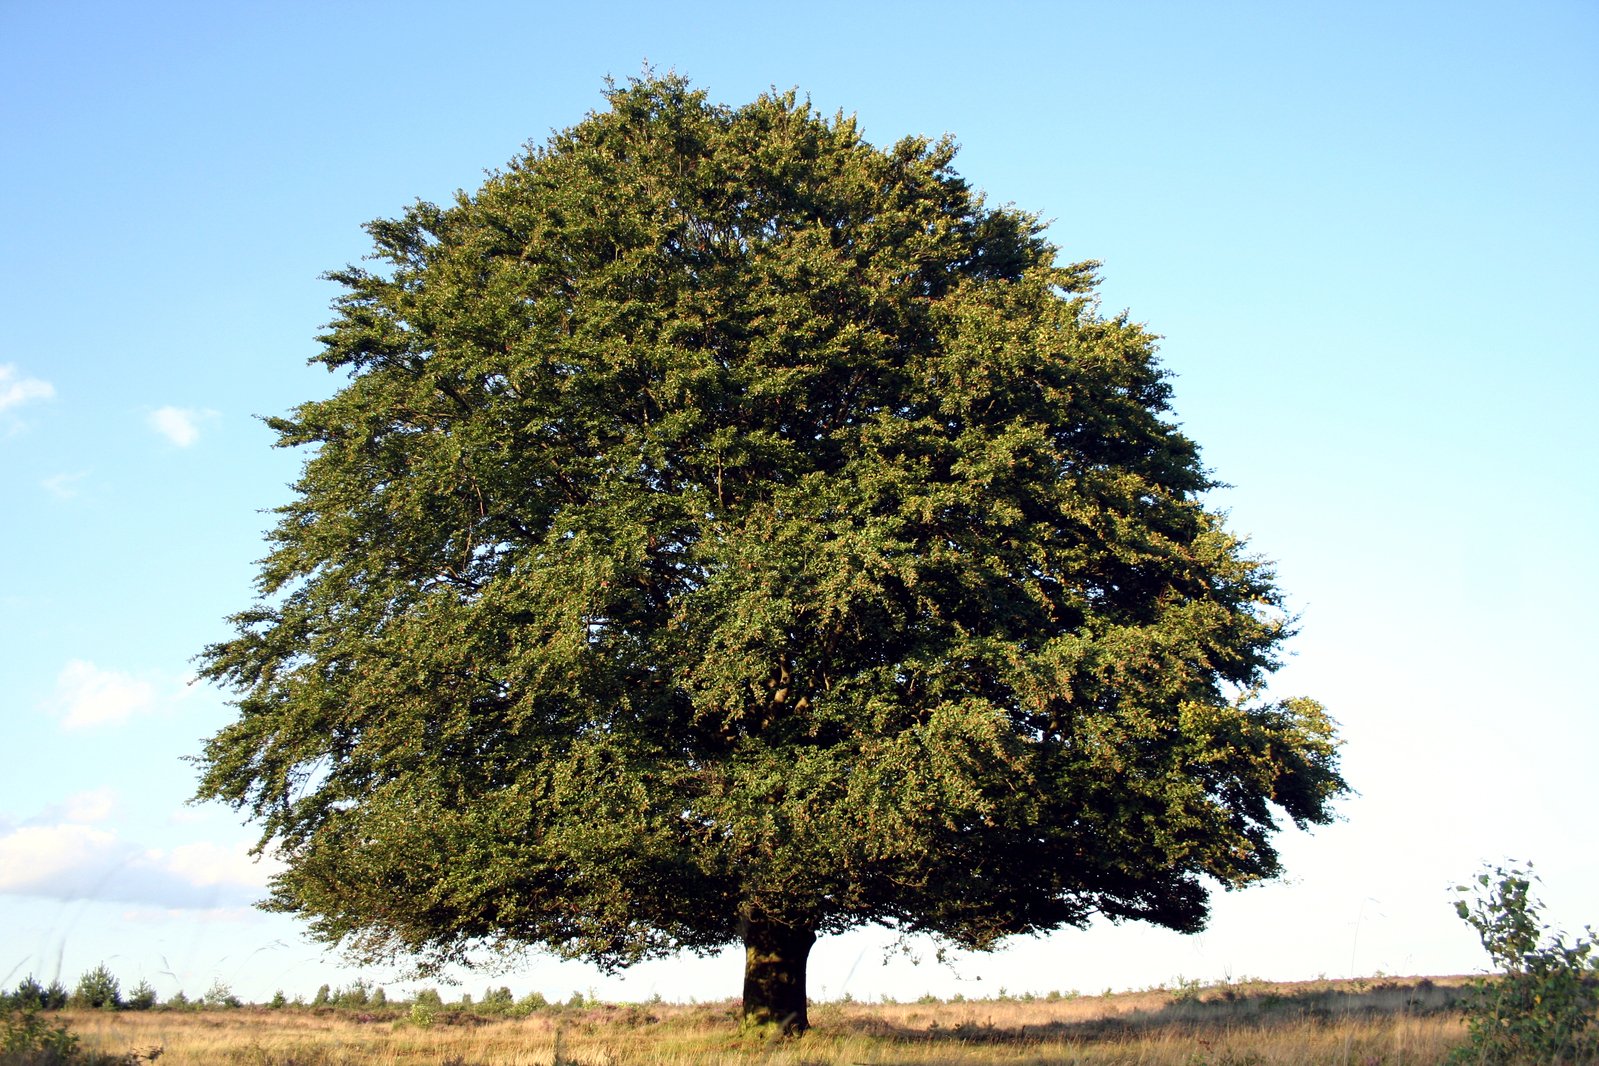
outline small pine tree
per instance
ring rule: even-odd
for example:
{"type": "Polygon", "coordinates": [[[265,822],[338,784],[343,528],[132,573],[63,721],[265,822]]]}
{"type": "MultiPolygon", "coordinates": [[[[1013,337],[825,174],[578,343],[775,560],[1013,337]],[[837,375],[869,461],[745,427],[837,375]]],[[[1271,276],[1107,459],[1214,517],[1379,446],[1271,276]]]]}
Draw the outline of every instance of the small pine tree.
{"type": "Polygon", "coordinates": [[[59,980],[55,978],[46,989],[44,995],[43,1009],[50,1010],[59,1010],[64,1008],[69,1000],[69,995],[66,989],[59,980]]]}
{"type": "Polygon", "coordinates": [[[311,1003],[311,1007],[318,1007],[330,1005],[331,1000],[331,990],[329,984],[322,984],[318,989],[311,1003]]]}
{"type": "Polygon", "coordinates": [[[282,1009],[287,1006],[287,1000],[283,991],[280,989],[275,992],[269,1004],[270,1009],[282,1009]]]}
{"type": "Polygon", "coordinates": [[[22,980],[10,998],[10,1003],[21,1011],[45,1009],[46,989],[31,974],[22,980]]]}
{"type": "Polygon", "coordinates": [[[387,1005],[387,999],[385,991],[380,985],[374,989],[368,1001],[370,1006],[375,1007],[382,1007],[387,1005]]]}
{"type": "Polygon", "coordinates": [[[78,1008],[117,1010],[123,1007],[119,981],[103,963],[81,977],[71,997],[70,1003],[78,1008]]]}
{"type": "Polygon", "coordinates": [[[159,999],[155,990],[146,980],[142,979],[130,991],[125,1005],[132,1010],[148,1010],[156,1006],[159,999]]]}
{"type": "Polygon", "coordinates": [[[166,1001],[165,1008],[173,1010],[184,1010],[188,1009],[192,1006],[191,1002],[184,992],[180,989],[166,1001]]]}

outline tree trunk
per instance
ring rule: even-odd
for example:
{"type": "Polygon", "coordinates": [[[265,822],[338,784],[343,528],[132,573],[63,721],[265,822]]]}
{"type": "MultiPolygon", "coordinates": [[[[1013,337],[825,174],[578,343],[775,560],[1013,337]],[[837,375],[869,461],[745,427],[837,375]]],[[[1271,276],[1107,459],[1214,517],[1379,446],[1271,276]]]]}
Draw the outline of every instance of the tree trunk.
{"type": "Polygon", "coordinates": [[[806,989],[806,970],[809,953],[816,939],[815,932],[751,919],[745,924],[746,966],[743,994],[743,1015],[745,1022],[759,1025],[776,1024],[785,1035],[796,1035],[808,1029],[806,989]]]}

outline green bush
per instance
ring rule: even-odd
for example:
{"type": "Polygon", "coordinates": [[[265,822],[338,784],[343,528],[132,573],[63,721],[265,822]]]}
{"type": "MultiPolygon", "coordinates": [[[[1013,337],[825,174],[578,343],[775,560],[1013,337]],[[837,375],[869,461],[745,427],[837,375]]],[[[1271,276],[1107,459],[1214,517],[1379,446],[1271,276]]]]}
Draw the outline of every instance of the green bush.
{"type": "Polygon", "coordinates": [[[509,1013],[515,1006],[515,997],[509,988],[505,986],[497,988],[486,989],[483,997],[477,1008],[480,1013],[491,1015],[503,1015],[509,1013]]]}
{"type": "Polygon", "coordinates": [[[119,980],[102,964],[81,976],[70,1001],[73,1006],[81,1008],[114,1010],[122,1007],[122,1001],[119,980]]]}
{"type": "Polygon", "coordinates": [[[39,1017],[36,1010],[8,1007],[0,1015],[0,1057],[6,1062],[53,1064],[71,1062],[77,1053],[78,1039],[63,1023],[52,1024],[39,1017]]]}
{"type": "Polygon", "coordinates": [[[443,1008],[442,997],[436,989],[430,987],[419,990],[414,996],[410,1007],[409,1016],[412,1023],[423,1028],[431,1027],[443,1008]]]}
{"type": "Polygon", "coordinates": [[[1574,1061],[1585,1062],[1599,1058],[1599,958],[1594,956],[1595,934],[1591,927],[1571,944],[1541,921],[1542,904],[1532,893],[1533,876],[1530,863],[1526,870],[1492,866],[1457,891],[1476,898],[1456,901],[1457,914],[1475,929],[1501,977],[1480,979],[1473,988],[1466,1008],[1470,1042],[1455,1051],[1452,1062],[1495,1064],[1574,1061]]]}
{"type": "Polygon", "coordinates": [[[333,998],[333,1002],[336,1006],[348,1008],[363,1008],[369,1005],[370,994],[368,985],[364,980],[358,979],[346,988],[340,990],[333,998]]]}
{"type": "Polygon", "coordinates": [[[229,985],[218,977],[202,998],[203,1006],[210,1008],[238,1008],[242,1006],[242,1002],[232,991],[229,985]]]}

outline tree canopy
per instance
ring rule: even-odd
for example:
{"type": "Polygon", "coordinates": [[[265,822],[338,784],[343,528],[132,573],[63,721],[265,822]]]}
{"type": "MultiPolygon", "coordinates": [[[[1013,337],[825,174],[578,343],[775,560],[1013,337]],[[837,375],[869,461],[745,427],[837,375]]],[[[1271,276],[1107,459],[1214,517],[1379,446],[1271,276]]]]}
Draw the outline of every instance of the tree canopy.
{"type": "Polygon", "coordinates": [[[236,693],[237,717],[205,745],[198,794],[248,811],[285,867],[266,902],[360,955],[442,966],[486,948],[538,946],[612,967],[667,953],[747,945],[746,1012],[804,1028],[804,958],[816,936],[874,922],[973,948],[1102,916],[1200,929],[1211,892],[1277,874],[1276,819],[1323,823],[1342,791],[1334,726],[1315,701],[1260,696],[1290,630],[1272,574],[1203,503],[1212,481],[1169,414],[1170,387],[1145,329],[1097,310],[1095,262],[1060,265],[1036,215],[988,204],[953,170],[954,144],[912,137],[880,150],[845,115],[826,119],[790,92],[720,107],[680,79],[648,77],[608,92],[609,107],[519,157],[473,192],[369,224],[375,265],[330,273],[343,289],[317,359],[346,379],[335,394],[270,420],[282,447],[306,448],[307,460],[261,566],[256,603],[202,657],[204,675],[236,693]]]}

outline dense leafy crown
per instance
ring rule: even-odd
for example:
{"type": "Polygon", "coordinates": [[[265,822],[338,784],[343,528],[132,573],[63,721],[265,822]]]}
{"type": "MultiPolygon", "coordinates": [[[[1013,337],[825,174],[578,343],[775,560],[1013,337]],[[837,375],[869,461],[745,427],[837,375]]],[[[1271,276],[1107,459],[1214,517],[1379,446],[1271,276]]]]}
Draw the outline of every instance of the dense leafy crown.
{"type": "Polygon", "coordinates": [[[287,863],[268,905],[307,916],[320,935],[371,955],[450,962],[472,947],[541,944],[608,964],[734,942],[751,919],[826,932],[875,921],[975,946],[1104,914],[1196,930],[1207,913],[1207,880],[1233,886],[1276,873],[1274,807],[1299,823],[1325,821],[1342,785],[1331,723],[1313,701],[1254,698],[1287,633],[1270,573],[1200,503],[1208,482],[1192,443],[1164,419],[1169,393],[1147,332],[1095,313],[1092,262],[1059,268],[1034,216],[987,206],[951,168],[953,145],[913,138],[876,150],[846,117],[825,120],[789,93],[730,110],[670,77],[613,90],[608,110],[551,139],[446,208],[426,203],[369,226],[381,270],[348,269],[320,360],[349,376],[339,393],[272,422],[283,444],[311,449],[260,576],[261,598],[203,658],[205,675],[238,691],[238,718],[207,743],[200,793],[249,810],[287,863]]]}

